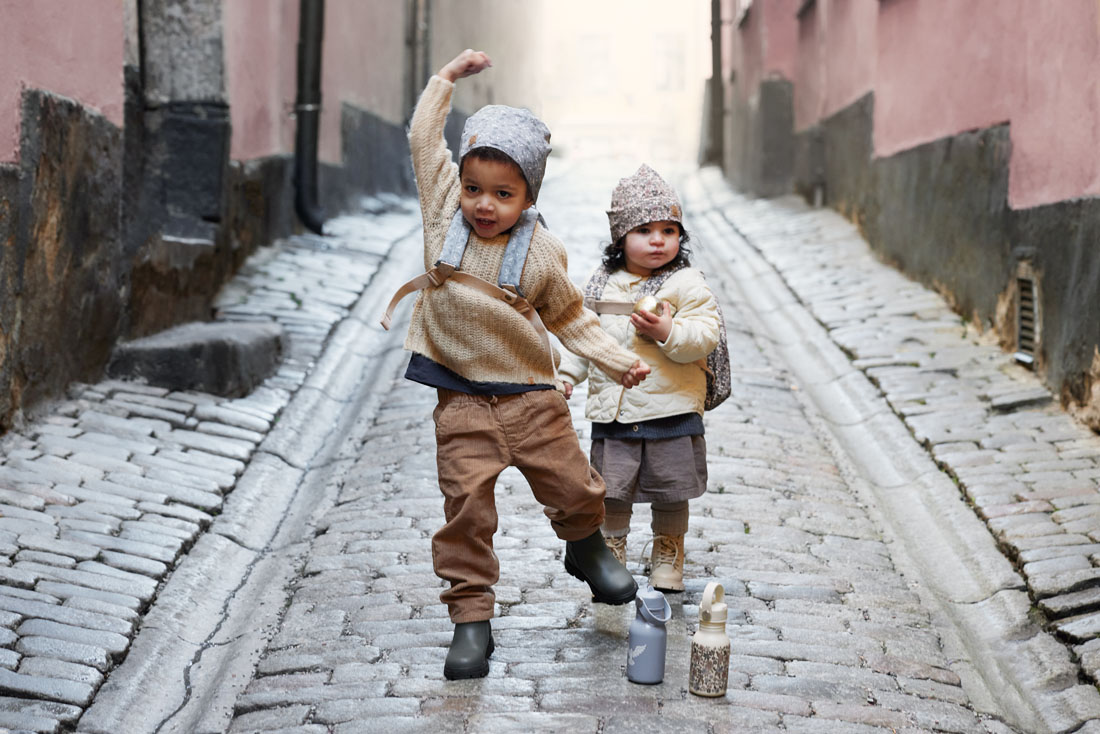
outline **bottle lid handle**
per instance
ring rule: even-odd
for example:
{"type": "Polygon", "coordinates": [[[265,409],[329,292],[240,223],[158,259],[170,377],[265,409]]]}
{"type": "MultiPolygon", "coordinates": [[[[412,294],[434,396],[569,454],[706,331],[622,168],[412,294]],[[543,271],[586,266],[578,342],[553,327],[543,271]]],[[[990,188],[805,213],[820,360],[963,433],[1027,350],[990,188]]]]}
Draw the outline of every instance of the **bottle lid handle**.
{"type": "Polygon", "coordinates": [[[652,623],[660,624],[664,624],[670,621],[672,616],[672,612],[671,607],[666,598],[661,593],[661,616],[658,616],[656,610],[652,609],[644,602],[641,605],[639,610],[643,617],[652,623]]]}
{"type": "Polygon", "coordinates": [[[700,617],[705,621],[711,621],[711,614],[712,606],[721,603],[724,598],[724,588],[719,582],[709,582],[704,589],[700,606],[700,617]]]}

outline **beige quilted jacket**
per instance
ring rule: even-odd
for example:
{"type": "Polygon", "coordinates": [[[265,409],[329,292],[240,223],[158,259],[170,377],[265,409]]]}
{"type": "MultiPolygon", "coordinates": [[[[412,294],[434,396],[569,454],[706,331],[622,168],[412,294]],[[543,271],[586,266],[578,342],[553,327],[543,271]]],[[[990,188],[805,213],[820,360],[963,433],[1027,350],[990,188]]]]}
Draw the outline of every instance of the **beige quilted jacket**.
{"type": "MultiPolygon", "coordinates": [[[[669,276],[656,295],[659,300],[671,302],[673,310],[673,326],[666,343],[659,344],[637,333],[627,315],[601,314],[600,325],[623,347],[639,355],[653,370],[646,380],[633,389],[626,390],[614,379],[582,358],[570,353],[564,355],[559,370],[562,379],[575,385],[587,378],[589,382],[586,417],[596,423],[622,422],[629,423],[693,412],[703,414],[706,389],[705,358],[717,345],[719,338],[719,317],[715,299],[701,272],[694,268],[685,268],[669,276]]],[[[601,300],[635,302],[639,289],[646,279],[621,269],[610,275],[601,300]]]]}

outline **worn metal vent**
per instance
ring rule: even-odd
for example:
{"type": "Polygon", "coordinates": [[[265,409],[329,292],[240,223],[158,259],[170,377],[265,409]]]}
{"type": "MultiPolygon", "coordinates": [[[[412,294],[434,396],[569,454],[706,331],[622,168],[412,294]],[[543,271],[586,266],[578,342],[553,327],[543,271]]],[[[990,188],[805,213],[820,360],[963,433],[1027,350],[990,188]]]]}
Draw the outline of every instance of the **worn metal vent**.
{"type": "Polygon", "coordinates": [[[1017,361],[1029,367],[1034,367],[1038,336],[1038,317],[1035,281],[1029,277],[1017,277],[1018,300],[1017,323],[1017,351],[1014,356],[1017,361]]]}

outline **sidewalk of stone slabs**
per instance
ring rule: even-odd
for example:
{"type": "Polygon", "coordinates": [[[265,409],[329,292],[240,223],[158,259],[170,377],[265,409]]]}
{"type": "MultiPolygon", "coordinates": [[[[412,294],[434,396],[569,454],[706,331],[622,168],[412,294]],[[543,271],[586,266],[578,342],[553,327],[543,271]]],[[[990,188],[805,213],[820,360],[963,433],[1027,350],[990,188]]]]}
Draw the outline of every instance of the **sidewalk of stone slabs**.
{"type": "MultiPolygon", "coordinates": [[[[216,318],[228,321],[276,321],[284,328],[286,351],[278,371],[247,397],[232,400],[194,392],[174,393],[136,383],[113,381],[71,387],[69,399],[44,407],[3,437],[0,449],[0,729],[53,733],[80,725],[81,731],[126,732],[149,730],[119,720],[120,711],[156,723],[174,710],[216,703],[190,700],[204,667],[252,666],[246,645],[224,646],[222,616],[248,586],[279,585],[277,564],[269,563],[280,535],[302,520],[281,515],[322,451],[334,416],[369,372],[370,356],[358,352],[355,344],[374,321],[367,285],[393,278],[384,255],[420,228],[415,202],[388,197],[367,202],[375,211],[369,221],[351,216],[330,222],[331,237],[296,236],[257,251],[219,296],[216,318]],[[244,651],[236,661],[225,653],[244,651]]],[[[258,593],[257,621],[277,610],[265,609],[258,593]]]]}
{"type": "MultiPolygon", "coordinates": [[[[769,302],[767,278],[776,275],[866,378],[943,472],[950,477],[1026,582],[1027,597],[1012,600],[1017,616],[1030,601],[1041,611],[1043,626],[1069,645],[1090,682],[1096,684],[1100,662],[1100,486],[1100,438],[1059,407],[1035,375],[965,324],[940,296],[878,261],[853,225],[831,209],[814,209],[797,197],[763,200],[747,199],[729,190],[716,169],[705,169],[696,181],[697,191],[724,223],[735,229],[750,250],[742,254],[760,256],[772,270],[757,281],[756,304],[769,302]]],[[[980,602],[1003,620],[1013,618],[1002,597],[980,602]]],[[[935,574],[936,538],[924,538],[925,566],[935,574]]],[[[1043,691],[1059,690],[1074,682],[1056,678],[1033,681],[1043,691]]],[[[866,416],[850,415],[838,420],[853,425],[864,423],[878,430],[866,416]]],[[[928,484],[928,475],[890,478],[928,484]]],[[[859,443],[848,441],[857,456],[859,443]]]]}

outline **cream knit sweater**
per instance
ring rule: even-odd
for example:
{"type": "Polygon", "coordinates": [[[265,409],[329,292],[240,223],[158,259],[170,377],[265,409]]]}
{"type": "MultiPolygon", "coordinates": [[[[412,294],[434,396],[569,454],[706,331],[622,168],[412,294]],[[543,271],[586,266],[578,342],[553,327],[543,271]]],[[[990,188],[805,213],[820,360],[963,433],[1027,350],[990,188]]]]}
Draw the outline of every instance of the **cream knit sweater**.
{"type": "MultiPolygon", "coordinates": [[[[450,280],[440,287],[421,290],[416,302],[404,348],[427,357],[472,381],[526,384],[556,384],[549,359],[535,330],[512,306],[450,280]]],[[[535,230],[520,283],[521,291],[538,312],[548,330],[555,334],[567,349],[585,357],[617,380],[640,358],[623,348],[603,331],[595,314],[583,308],[583,295],[568,277],[565,246],[548,231],[538,224],[535,230]]],[[[449,225],[459,206],[461,189],[457,167],[442,135],[454,84],[434,75],[422,95],[411,120],[409,139],[423,217],[425,269],[431,268],[440,257],[449,225]]],[[[462,271],[496,284],[508,239],[508,232],[486,240],[472,232],[461,265],[462,271]]]]}

